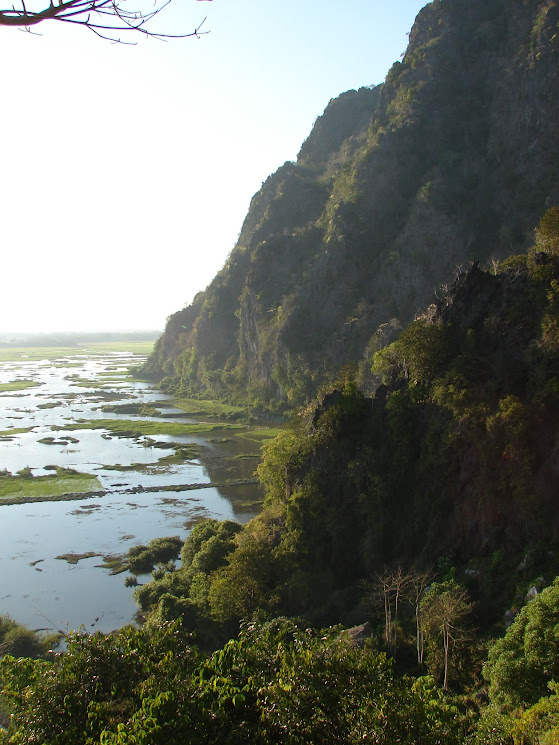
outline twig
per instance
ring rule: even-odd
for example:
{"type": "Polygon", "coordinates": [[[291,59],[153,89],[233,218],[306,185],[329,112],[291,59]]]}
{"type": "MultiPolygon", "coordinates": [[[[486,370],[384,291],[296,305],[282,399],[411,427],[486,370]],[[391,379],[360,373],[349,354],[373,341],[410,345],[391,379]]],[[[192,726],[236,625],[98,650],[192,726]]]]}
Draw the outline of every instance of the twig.
{"type": "Polygon", "coordinates": [[[59,0],[58,4],[50,0],[49,5],[39,11],[29,11],[24,0],[20,0],[22,8],[16,8],[14,4],[9,9],[0,10],[0,26],[14,26],[31,33],[31,26],[47,21],[56,21],[85,27],[101,38],[117,43],[136,44],[132,41],[123,41],[117,34],[128,31],[137,32],[147,38],[162,40],[194,37],[198,38],[210,32],[201,30],[207,18],[203,19],[194,30],[186,33],[175,34],[153,31],[145,26],[170,5],[173,0],[167,0],[159,7],[149,12],[138,10],[128,10],[123,7],[124,0],[59,0]]]}

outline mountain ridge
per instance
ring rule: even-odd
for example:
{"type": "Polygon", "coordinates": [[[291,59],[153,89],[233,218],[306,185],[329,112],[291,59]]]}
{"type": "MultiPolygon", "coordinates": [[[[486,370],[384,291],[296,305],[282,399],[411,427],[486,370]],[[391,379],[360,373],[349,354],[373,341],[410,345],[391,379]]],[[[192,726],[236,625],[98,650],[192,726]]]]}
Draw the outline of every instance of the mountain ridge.
{"type": "Polygon", "coordinates": [[[420,11],[410,34],[410,42],[402,61],[394,64],[382,85],[348,92],[331,101],[302,146],[296,163],[287,162],[266,180],[252,200],[237,243],[220,272],[192,304],[170,317],[164,334],[143,371],[172,393],[225,398],[279,411],[309,401],[321,384],[331,381],[342,363],[360,363],[362,389],[370,390],[369,370],[372,353],[432,301],[436,286],[452,281],[456,268],[475,258],[484,262],[527,250],[533,228],[549,205],[559,203],[558,90],[559,10],[555,0],[506,3],[502,0],[435,0],[420,11]]]}

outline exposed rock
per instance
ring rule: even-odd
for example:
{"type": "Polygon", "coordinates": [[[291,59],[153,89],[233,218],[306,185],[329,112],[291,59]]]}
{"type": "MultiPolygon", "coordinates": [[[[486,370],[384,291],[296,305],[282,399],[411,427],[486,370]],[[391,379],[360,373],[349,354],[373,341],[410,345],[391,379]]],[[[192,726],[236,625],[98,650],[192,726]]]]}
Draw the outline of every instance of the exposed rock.
{"type": "Polygon", "coordinates": [[[338,403],[342,395],[341,391],[337,390],[334,390],[324,396],[320,404],[315,409],[313,417],[313,426],[316,427],[320,418],[329,410],[338,403]]]}
{"type": "Polygon", "coordinates": [[[360,649],[364,649],[367,640],[373,636],[373,632],[370,625],[367,621],[366,623],[344,630],[341,635],[341,638],[348,640],[352,647],[360,649]]]}
{"type": "Polygon", "coordinates": [[[542,577],[537,577],[533,585],[529,588],[526,594],[524,599],[526,603],[527,603],[534,599],[541,591],[546,585],[546,580],[542,577]]]}
{"type": "Polygon", "coordinates": [[[505,628],[509,628],[512,624],[518,613],[518,609],[512,608],[506,611],[504,615],[505,628]]]}
{"type": "Polygon", "coordinates": [[[465,571],[465,575],[473,579],[478,579],[480,578],[480,574],[479,570],[475,569],[466,569],[465,571]]]}

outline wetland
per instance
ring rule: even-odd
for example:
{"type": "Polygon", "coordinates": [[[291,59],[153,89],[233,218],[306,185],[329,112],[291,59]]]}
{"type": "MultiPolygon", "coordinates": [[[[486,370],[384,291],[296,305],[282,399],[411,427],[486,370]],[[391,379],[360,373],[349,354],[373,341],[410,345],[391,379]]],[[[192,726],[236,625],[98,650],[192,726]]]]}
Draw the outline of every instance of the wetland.
{"type": "MultiPolygon", "coordinates": [[[[177,536],[184,541],[195,522],[208,517],[245,522],[259,512],[262,494],[254,474],[263,444],[277,433],[277,428],[244,423],[241,409],[213,401],[175,400],[145,382],[133,378],[130,371],[142,363],[148,350],[145,344],[93,345],[68,349],[13,349],[0,355],[0,612],[31,627],[66,633],[73,629],[110,631],[133,621],[137,610],[133,597],[133,582],[126,581],[124,557],[133,549],[163,536],[177,536]]],[[[149,577],[136,577],[140,583],[149,577]]]]}

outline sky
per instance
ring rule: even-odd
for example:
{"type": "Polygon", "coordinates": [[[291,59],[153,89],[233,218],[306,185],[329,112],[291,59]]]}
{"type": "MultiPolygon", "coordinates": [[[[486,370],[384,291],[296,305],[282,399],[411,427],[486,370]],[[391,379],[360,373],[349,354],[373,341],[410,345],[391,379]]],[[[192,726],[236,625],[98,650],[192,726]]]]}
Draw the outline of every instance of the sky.
{"type": "MultiPolygon", "coordinates": [[[[135,46],[109,43],[84,28],[49,22],[33,27],[38,35],[0,26],[0,64],[3,74],[0,113],[0,203],[1,213],[0,332],[163,330],[167,316],[187,305],[212,279],[234,247],[251,199],[266,178],[287,160],[295,160],[300,147],[330,99],[347,90],[382,83],[390,67],[405,51],[410,30],[424,0],[211,0],[173,0],[157,19],[157,30],[175,33],[191,32],[203,20],[207,36],[166,41],[138,38],[135,46]]],[[[153,7],[153,0],[126,0],[126,6],[135,7],[153,7]]]]}

